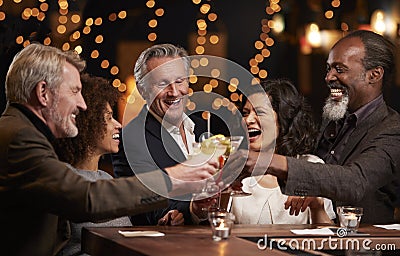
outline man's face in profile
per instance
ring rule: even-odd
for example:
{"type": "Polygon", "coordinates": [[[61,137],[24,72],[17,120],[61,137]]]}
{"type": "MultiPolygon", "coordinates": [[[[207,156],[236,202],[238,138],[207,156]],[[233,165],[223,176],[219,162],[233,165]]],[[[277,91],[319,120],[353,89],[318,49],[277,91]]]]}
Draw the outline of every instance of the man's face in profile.
{"type": "Polygon", "coordinates": [[[77,69],[71,63],[66,63],[63,69],[63,81],[59,87],[53,92],[49,91],[48,96],[49,99],[47,107],[43,109],[43,115],[47,124],[54,136],[58,138],[73,137],[77,136],[78,132],[75,119],[80,110],[86,110],[87,107],[81,94],[82,86],[80,79],[80,75],[77,69]]]}
{"type": "Polygon", "coordinates": [[[159,58],[152,58],[146,62],[149,72],[146,76],[145,83],[146,91],[143,96],[153,112],[170,123],[177,126],[182,119],[182,114],[186,105],[189,86],[187,75],[187,71],[185,69],[184,61],[179,57],[175,58],[169,57],[163,57],[159,58]]]}

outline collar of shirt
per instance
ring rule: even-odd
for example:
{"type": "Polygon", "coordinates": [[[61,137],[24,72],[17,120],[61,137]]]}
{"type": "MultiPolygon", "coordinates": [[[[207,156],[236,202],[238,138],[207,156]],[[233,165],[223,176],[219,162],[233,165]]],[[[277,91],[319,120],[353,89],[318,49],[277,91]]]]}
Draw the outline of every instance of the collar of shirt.
{"type": "Polygon", "coordinates": [[[181,149],[185,156],[187,158],[189,154],[191,154],[193,150],[193,146],[192,146],[195,141],[195,136],[194,131],[195,123],[184,113],[182,113],[182,118],[183,122],[182,123],[185,130],[186,138],[188,149],[189,150],[187,150],[185,145],[184,145],[182,137],[180,132],[179,127],[168,122],[160,117],[151,110],[147,104],[146,106],[147,108],[150,113],[155,117],[174,139],[177,143],[181,149]]]}
{"type": "Polygon", "coordinates": [[[356,117],[355,118],[355,127],[356,127],[358,123],[362,122],[364,120],[382,104],[383,104],[384,100],[383,101],[383,96],[382,94],[370,102],[360,108],[354,112],[350,114],[348,118],[352,116],[356,117]]]}
{"type": "Polygon", "coordinates": [[[37,116],[30,110],[28,108],[21,104],[17,103],[10,103],[10,105],[16,108],[22,112],[32,123],[48,140],[51,144],[52,143],[55,141],[55,138],[48,126],[37,116]]]}

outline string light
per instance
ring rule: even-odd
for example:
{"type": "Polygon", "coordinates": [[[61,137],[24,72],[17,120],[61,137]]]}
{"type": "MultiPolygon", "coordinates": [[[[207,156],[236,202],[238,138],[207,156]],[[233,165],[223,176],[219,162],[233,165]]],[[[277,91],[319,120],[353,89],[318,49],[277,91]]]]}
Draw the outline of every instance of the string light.
{"type": "Polygon", "coordinates": [[[266,14],[273,17],[270,20],[265,18],[261,20],[261,32],[259,38],[261,40],[256,40],[254,43],[254,47],[258,52],[249,60],[250,70],[251,73],[256,76],[257,82],[261,79],[265,79],[268,75],[268,71],[264,69],[260,69],[259,65],[263,63],[266,59],[270,57],[270,51],[267,47],[273,46],[275,42],[269,35],[272,29],[277,33],[282,32],[284,28],[283,23],[283,17],[277,13],[281,12],[281,8],[279,4],[280,0],[269,0],[269,5],[265,9],[266,14]]]}

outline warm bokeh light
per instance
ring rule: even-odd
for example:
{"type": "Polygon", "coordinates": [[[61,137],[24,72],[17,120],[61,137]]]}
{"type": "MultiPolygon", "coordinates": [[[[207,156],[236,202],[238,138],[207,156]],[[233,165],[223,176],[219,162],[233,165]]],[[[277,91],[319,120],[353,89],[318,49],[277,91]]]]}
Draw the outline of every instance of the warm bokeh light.
{"type": "Polygon", "coordinates": [[[121,83],[120,79],[114,79],[112,83],[113,87],[117,88],[121,86],[122,83],[121,83]]]}
{"type": "Polygon", "coordinates": [[[146,6],[149,8],[153,8],[155,5],[155,1],[154,0],[150,0],[146,2],[146,6]]]}
{"type": "Polygon", "coordinates": [[[80,22],[81,18],[79,15],[75,14],[71,16],[71,21],[76,24],[80,22]]]}
{"type": "Polygon", "coordinates": [[[94,18],[88,18],[85,23],[86,26],[92,26],[94,22],[93,19],[94,18]]]}
{"type": "Polygon", "coordinates": [[[263,49],[261,52],[262,56],[267,57],[271,56],[270,55],[270,51],[267,49],[263,49]]]}
{"type": "Polygon", "coordinates": [[[118,17],[121,19],[125,19],[127,16],[127,12],[125,11],[121,11],[118,13],[118,17]]]}
{"type": "Polygon", "coordinates": [[[44,45],[50,45],[51,43],[52,42],[50,37],[46,37],[43,42],[44,45]]]}
{"type": "Polygon", "coordinates": [[[89,34],[91,32],[91,28],[89,26],[85,26],[87,27],[84,27],[83,32],[85,34],[89,34]]]}
{"type": "Polygon", "coordinates": [[[75,51],[79,54],[81,54],[83,50],[82,46],[79,45],[75,47],[74,50],[75,51]]]}
{"type": "Polygon", "coordinates": [[[157,20],[153,19],[149,21],[148,24],[149,27],[153,28],[157,26],[157,20]]]}
{"type": "Polygon", "coordinates": [[[254,45],[256,49],[260,50],[261,49],[264,47],[264,43],[260,41],[256,41],[254,45]]]}
{"type": "Polygon", "coordinates": [[[99,17],[95,19],[94,24],[98,26],[100,26],[102,23],[102,18],[99,17]]]}
{"type": "Polygon", "coordinates": [[[212,90],[213,89],[211,85],[209,84],[205,84],[203,87],[203,91],[207,93],[210,93],[212,90]]]}
{"type": "Polygon", "coordinates": [[[267,77],[268,73],[266,70],[262,69],[258,72],[260,73],[258,74],[261,79],[265,79],[267,77]]]}
{"type": "Polygon", "coordinates": [[[200,12],[203,14],[207,14],[211,8],[212,7],[208,4],[203,4],[200,8],[200,12]]]}
{"type": "Polygon", "coordinates": [[[350,30],[349,29],[349,27],[347,23],[343,22],[341,24],[341,30],[346,31],[350,30]]]}
{"type": "Polygon", "coordinates": [[[111,13],[109,16],[109,21],[113,21],[111,22],[116,21],[117,17],[116,13],[111,13]]]}
{"type": "Polygon", "coordinates": [[[66,0],[59,0],[58,2],[60,9],[67,9],[68,7],[68,1],[66,0]]]}
{"type": "Polygon", "coordinates": [[[231,100],[235,102],[239,100],[239,94],[235,92],[236,93],[232,93],[230,97],[231,100]]]}
{"type": "Polygon", "coordinates": [[[220,75],[220,70],[218,69],[212,69],[211,72],[211,76],[215,78],[218,78],[220,75]]]}
{"type": "Polygon", "coordinates": [[[151,33],[149,33],[148,38],[149,41],[155,41],[157,38],[157,34],[153,32],[151,33]]]}
{"type": "Polygon", "coordinates": [[[219,83],[217,79],[211,79],[209,82],[212,87],[213,88],[214,88],[218,87],[219,83]]]}
{"type": "Polygon", "coordinates": [[[200,59],[200,65],[203,66],[207,66],[209,62],[208,58],[204,58],[206,57],[200,59]]]}
{"type": "Polygon", "coordinates": [[[160,17],[164,15],[164,9],[160,8],[156,10],[155,13],[158,17],[160,17]]]}
{"type": "Polygon", "coordinates": [[[117,75],[119,72],[119,68],[117,66],[113,66],[110,70],[110,73],[113,75],[117,75]]]}
{"type": "Polygon", "coordinates": [[[68,22],[68,18],[65,16],[59,16],[58,20],[60,24],[66,24],[68,22]]]}
{"type": "Polygon", "coordinates": [[[40,5],[40,10],[44,12],[48,11],[49,5],[47,3],[43,3],[41,4],[40,5]]]}
{"type": "Polygon", "coordinates": [[[57,32],[60,34],[64,34],[66,31],[66,26],[64,25],[61,25],[57,26],[57,32]]]}
{"type": "Polygon", "coordinates": [[[217,14],[213,13],[209,13],[208,15],[208,19],[212,22],[216,21],[218,17],[217,14]]]}
{"type": "Polygon", "coordinates": [[[250,58],[249,65],[252,66],[257,66],[258,65],[257,61],[253,58],[251,60],[250,58]]]}
{"type": "Polygon", "coordinates": [[[0,21],[4,21],[6,17],[6,14],[5,13],[0,11],[0,21]]]}
{"type": "Polygon", "coordinates": [[[33,17],[37,17],[39,14],[39,9],[35,8],[33,8],[32,11],[32,15],[33,17]]]}
{"type": "Polygon", "coordinates": [[[336,8],[340,6],[340,0],[333,0],[331,3],[332,7],[335,7],[336,8]]]}
{"type": "Polygon", "coordinates": [[[205,50],[203,46],[197,46],[195,50],[197,54],[203,54],[205,50]]]}
{"type": "Polygon", "coordinates": [[[206,30],[207,26],[206,22],[204,21],[206,20],[200,19],[198,20],[197,21],[197,25],[200,31],[201,30],[206,30]]]}
{"type": "Polygon", "coordinates": [[[237,90],[237,86],[235,85],[229,84],[228,87],[229,92],[233,92],[232,93],[236,91],[237,90]]]}
{"type": "Polygon", "coordinates": [[[274,45],[274,40],[272,38],[268,38],[265,40],[265,44],[268,46],[270,46],[274,45]]]}
{"type": "Polygon", "coordinates": [[[24,40],[23,36],[18,36],[15,41],[16,41],[17,44],[22,44],[24,40]]]}
{"type": "Polygon", "coordinates": [[[264,61],[264,56],[261,54],[256,54],[255,58],[256,62],[260,63],[264,61]]]}
{"type": "Polygon", "coordinates": [[[102,35],[98,35],[99,36],[96,36],[95,41],[97,44],[98,42],[98,44],[103,42],[103,36],[102,35]]]}
{"type": "Polygon", "coordinates": [[[109,67],[109,61],[107,60],[103,60],[101,63],[101,67],[104,68],[104,69],[109,67]]]}
{"type": "Polygon", "coordinates": [[[194,68],[198,68],[200,65],[200,63],[198,59],[193,59],[191,62],[191,66],[194,68]]]}
{"type": "Polygon", "coordinates": [[[67,15],[68,13],[68,8],[66,9],[59,9],[59,14],[62,15],[67,15]]]}
{"type": "Polygon", "coordinates": [[[219,41],[219,37],[216,35],[211,35],[210,38],[210,43],[213,44],[217,44],[219,41]]]}
{"type": "Polygon", "coordinates": [[[328,19],[332,19],[334,14],[333,15],[333,11],[331,10],[329,10],[325,12],[325,17],[328,19]]]}
{"type": "Polygon", "coordinates": [[[200,45],[204,45],[206,42],[206,38],[204,36],[201,36],[197,37],[197,43],[200,45]]]}
{"type": "Polygon", "coordinates": [[[62,50],[66,51],[70,50],[70,44],[68,43],[64,43],[62,46],[62,50]]]}
{"type": "Polygon", "coordinates": [[[91,58],[95,59],[99,57],[99,51],[97,50],[93,50],[91,53],[91,58]]]}
{"type": "Polygon", "coordinates": [[[193,84],[197,83],[198,79],[197,76],[193,75],[192,74],[189,78],[189,82],[193,84]]]}

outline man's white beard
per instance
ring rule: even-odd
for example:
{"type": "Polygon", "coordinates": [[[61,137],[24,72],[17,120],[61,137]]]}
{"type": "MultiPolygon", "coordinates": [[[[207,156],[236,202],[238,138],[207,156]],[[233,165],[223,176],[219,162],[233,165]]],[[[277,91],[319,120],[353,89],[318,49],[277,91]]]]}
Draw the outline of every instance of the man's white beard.
{"type": "Polygon", "coordinates": [[[326,101],[325,105],[323,108],[323,117],[334,121],[338,120],[344,117],[348,107],[349,97],[350,96],[346,95],[340,100],[342,101],[336,101],[332,99],[329,96],[326,101]]]}

